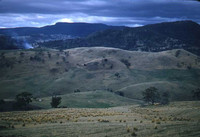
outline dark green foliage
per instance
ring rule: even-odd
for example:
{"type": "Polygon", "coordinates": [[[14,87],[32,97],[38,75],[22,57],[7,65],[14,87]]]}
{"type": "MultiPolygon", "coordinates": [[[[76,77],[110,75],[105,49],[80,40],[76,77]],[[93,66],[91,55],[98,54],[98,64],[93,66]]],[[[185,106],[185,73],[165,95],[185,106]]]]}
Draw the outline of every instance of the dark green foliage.
{"type": "Polygon", "coordinates": [[[18,49],[18,47],[15,40],[8,36],[2,35],[0,35],[0,50],[5,50],[14,49],[18,49]]]}
{"type": "Polygon", "coordinates": [[[193,69],[192,68],[191,64],[187,66],[187,69],[189,70],[193,69]]]}
{"type": "Polygon", "coordinates": [[[30,57],[30,60],[33,61],[38,61],[39,62],[43,60],[42,58],[37,55],[33,56],[35,57],[30,57]]]}
{"type": "Polygon", "coordinates": [[[114,93],[121,96],[124,96],[124,93],[122,91],[118,91],[114,93]]]}
{"type": "Polygon", "coordinates": [[[50,73],[53,74],[55,74],[59,72],[60,71],[56,68],[52,68],[51,70],[50,68],[50,73]]]}
{"type": "Polygon", "coordinates": [[[0,68],[4,68],[5,67],[10,68],[8,67],[13,68],[13,67],[15,63],[15,59],[17,58],[6,58],[3,52],[0,57],[0,68]]]}
{"type": "Polygon", "coordinates": [[[169,99],[170,95],[169,92],[163,92],[161,95],[159,91],[158,93],[158,89],[154,87],[149,87],[151,88],[147,88],[143,93],[143,96],[144,100],[148,103],[154,104],[155,103],[159,103],[163,105],[165,105],[169,104],[169,99]]]}
{"type": "Polygon", "coordinates": [[[20,108],[22,107],[26,107],[31,101],[32,103],[32,99],[30,98],[32,98],[32,94],[27,92],[23,92],[17,95],[16,96],[15,100],[16,98],[16,106],[20,108]]]}
{"type": "Polygon", "coordinates": [[[160,103],[164,105],[169,104],[169,96],[170,98],[169,92],[163,92],[161,98],[160,103]]]}
{"type": "Polygon", "coordinates": [[[192,91],[193,95],[193,98],[199,100],[200,100],[200,88],[198,88],[192,91]]]}
{"type": "Polygon", "coordinates": [[[25,52],[24,54],[24,52],[20,52],[20,56],[23,57],[24,57],[25,52]]]}
{"type": "Polygon", "coordinates": [[[66,58],[64,57],[62,57],[63,62],[67,61],[66,60],[66,58]]]}
{"type": "Polygon", "coordinates": [[[77,89],[73,91],[75,92],[74,93],[82,92],[78,89],[77,89]]]}
{"type": "Polygon", "coordinates": [[[181,52],[181,50],[177,50],[175,54],[175,57],[179,57],[179,56],[181,52]]]}
{"type": "Polygon", "coordinates": [[[52,108],[57,108],[60,103],[61,103],[61,99],[63,98],[59,97],[58,97],[56,95],[52,96],[51,104],[50,102],[52,108]]]}
{"type": "Polygon", "coordinates": [[[118,78],[120,78],[120,74],[118,73],[119,72],[115,73],[115,76],[118,78]]]}
{"type": "Polygon", "coordinates": [[[157,88],[153,87],[149,87],[151,88],[148,88],[142,93],[143,95],[144,102],[145,101],[148,103],[155,104],[153,103],[159,102],[160,99],[160,95],[157,88]]]}
{"type": "Polygon", "coordinates": [[[131,63],[126,59],[121,59],[120,61],[125,64],[128,69],[131,65],[131,63]]]}
{"type": "Polygon", "coordinates": [[[0,105],[5,104],[5,102],[2,98],[0,101],[0,105]]]}
{"type": "Polygon", "coordinates": [[[48,58],[51,58],[51,53],[48,53],[48,58]]]}

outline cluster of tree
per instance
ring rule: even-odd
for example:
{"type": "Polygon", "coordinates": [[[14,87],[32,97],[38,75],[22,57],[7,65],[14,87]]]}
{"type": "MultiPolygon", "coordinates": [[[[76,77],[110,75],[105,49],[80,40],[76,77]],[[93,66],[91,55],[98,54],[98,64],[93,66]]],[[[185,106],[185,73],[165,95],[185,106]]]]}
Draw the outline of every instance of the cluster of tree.
{"type": "Polygon", "coordinates": [[[4,50],[17,49],[19,48],[16,43],[17,43],[16,40],[13,39],[9,36],[1,35],[0,33],[0,50],[4,50]]]}
{"type": "MultiPolygon", "coordinates": [[[[26,110],[27,107],[30,102],[32,102],[33,96],[31,93],[27,92],[23,92],[17,95],[16,96],[15,101],[16,99],[15,107],[17,108],[26,110]]],[[[51,103],[50,103],[52,107],[53,108],[57,108],[60,103],[61,103],[61,99],[62,99],[61,97],[57,97],[55,94],[53,97],[52,95],[51,103]]],[[[3,101],[0,102],[1,103],[3,103],[3,101]]]]}
{"type": "Polygon", "coordinates": [[[27,92],[23,92],[21,93],[15,96],[17,97],[15,98],[16,102],[15,107],[22,109],[26,109],[27,105],[31,102],[32,102],[32,97],[33,97],[31,93],[27,92]]]}
{"type": "Polygon", "coordinates": [[[154,87],[151,87],[147,88],[143,93],[142,92],[143,96],[144,101],[148,103],[154,105],[152,104],[159,103],[164,105],[169,103],[169,93],[167,92],[163,92],[161,95],[159,91],[158,93],[158,89],[154,87]]]}

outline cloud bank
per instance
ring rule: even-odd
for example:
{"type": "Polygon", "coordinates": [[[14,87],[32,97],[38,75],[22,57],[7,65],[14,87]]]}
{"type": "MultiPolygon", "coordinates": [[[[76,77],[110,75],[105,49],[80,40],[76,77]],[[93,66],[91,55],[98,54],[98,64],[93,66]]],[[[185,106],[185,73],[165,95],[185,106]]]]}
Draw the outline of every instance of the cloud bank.
{"type": "Polygon", "coordinates": [[[40,27],[45,25],[54,24],[57,22],[71,22],[69,23],[77,22],[100,23],[104,23],[110,25],[140,26],[150,24],[169,21],[186,20],[192,20],[200,24],[200,3],[195,1],[189,0],[47,0],[0,0],[0,28],[15,27],[22,27],[26,26],[35,27],[40,27]]]}

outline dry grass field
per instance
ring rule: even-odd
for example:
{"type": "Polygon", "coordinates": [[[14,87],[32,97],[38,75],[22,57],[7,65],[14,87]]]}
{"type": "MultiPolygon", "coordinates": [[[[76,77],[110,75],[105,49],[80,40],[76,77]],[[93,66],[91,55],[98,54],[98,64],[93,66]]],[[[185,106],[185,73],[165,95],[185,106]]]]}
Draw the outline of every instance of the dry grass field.
{"type": "Polygon", "coordinates": [[[189,101],[187,102],[173,102],[166,106],[144,106],[134,105],[121,107],[115,107],[102,109],[98,108],[64,108],[33,111],[4,112],[0,113],[0,136],[7,137],[48,137],[52,136],[67,137],[108,137],[112,136],[113,137],[127,137],[131,136],[146,137],[162,137],[160,136],[169,137],[199,137],[200,133],[200,101],[189,101]]]}

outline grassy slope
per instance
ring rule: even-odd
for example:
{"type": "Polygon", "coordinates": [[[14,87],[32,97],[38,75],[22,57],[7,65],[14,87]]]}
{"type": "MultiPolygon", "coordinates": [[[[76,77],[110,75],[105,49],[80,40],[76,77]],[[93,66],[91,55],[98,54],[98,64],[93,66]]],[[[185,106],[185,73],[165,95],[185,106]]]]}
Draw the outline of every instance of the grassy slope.
{"type": "Polygon", "coordinates": [[[187,100],[191,99],[191,91],[199,86],[200,76],[200,58],[184,50],[180,50],[180,54],[176,57],[176,50],[155,53],[128,51],[110,48],[95,48],[80,48],[67,50],[63,52],[45,49],[46,50],[29,50],[25,51],[21,50],[16,51],[0,51],[0,53],[5,52],[5,58],[14,62],[12,67],[0,67],[0,98],[14,98],[16,94],[25,91],[31,92],[35,96],[40,98],[50,96],[54,93],[64,95],[64,94],[73,93],[74,90],[79,89],[83,92],[101,90],[111,89],[116,92],[120,90],[124,92],[126,97],[137,99],[141,99],[141,92],[146,88],[150,86],[154,86],[158,88],[162,91],[170,91],[172,100],[187,100]],[[30,57],[39,56],[43,61],[31,61],[30,57]],[[131,64],[128,69],[125,64],[121,62],[121,59],[125,59],[131,64]],[[56,69],[55,73],[51,72],[50,69],[56,69]],[[47,57],[49,52],[51,54],[51,58],[47,57]],[[118,72],[120,77],[114,75],[118,72]],[[19,55],[22,51],[25,55],[19,55]],[[192,69],[187,69],[190,65],[192,69]]]}
{"type": "MultiPolygon", "coordinates": [[[[130,99],[128,98],[122,97],[113,93],[112,93],[105,91],[89,91],[91,92],[73,93],[60,96],[62,97],[62,100],[60,106],[66,106],[71,108],[75,107],[76,108],[104,108],[118,106],[123,106],[132,104],[141,104],[142,102],[142,101],[130,99]]],[[[51,108],[50,101],[51,103],[51,97],[45,97],[47,98],[42,98],[42,102],[36,101],[35,101],[31,104],[36,105],[45,108],[51,108]]]]}
{"type": "Polygon", "coordinates": [[[200,131],[200,116],[200,102],[173,102],[167,106],[149,106],[145,107],[133,106],[120,107],[104,109],[89,109],[91,108],[77,109],[70,108],[64,109],[55,109],[35,111],[21,112],[6,112],[0,113],[0,126],[5,128],[0,130],[0,136],[27,136],[31,137],[52,136],[58,136],[63,137],[67,136],[71,137],[78,136],[96,137],[113,136],[117,137],[126,136],[130,136],[134,133],[139,137],[167,137],[171,136],[176,137],[199,137],[200,131]],[[11,127],[8,127],[10,123],[11,127]],[[14,128],[11,128],[13,124],[14,128]],[[23,127],[23,122],[25,124],[23,127]]]}

